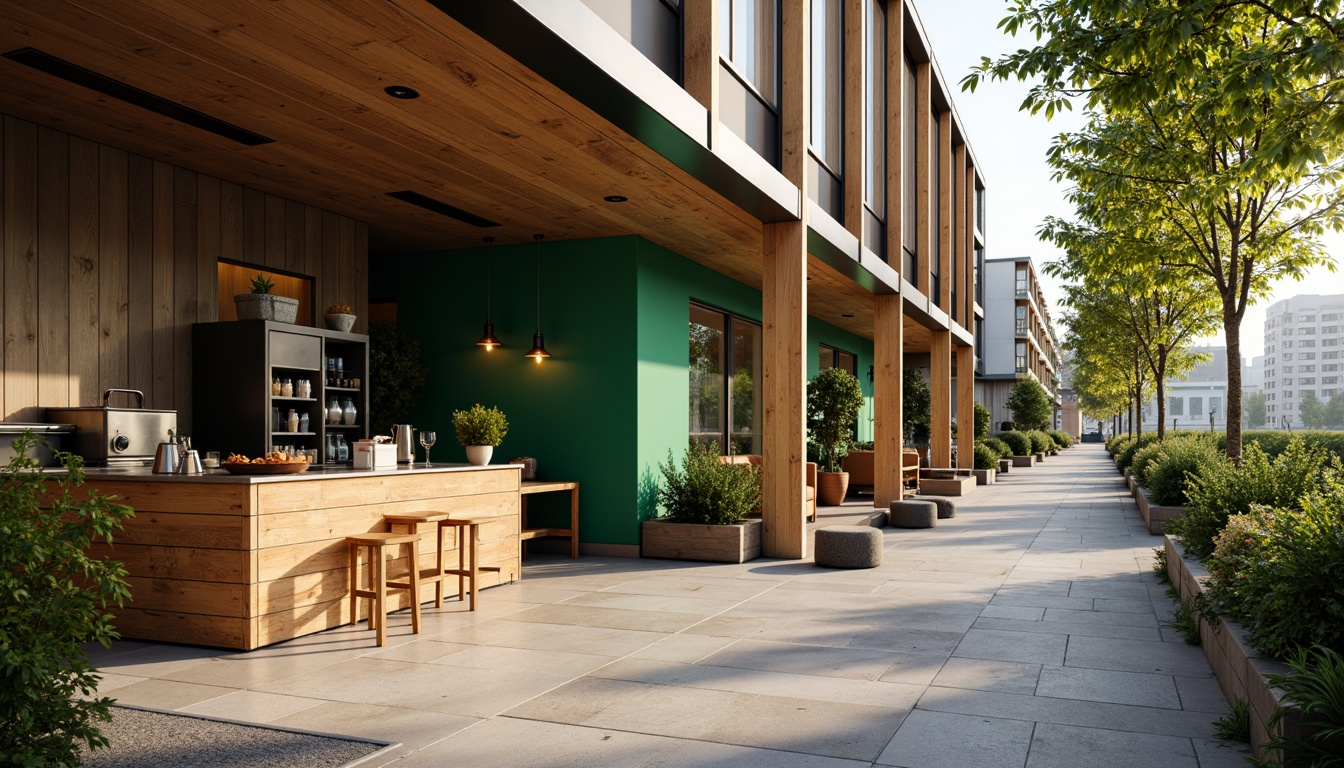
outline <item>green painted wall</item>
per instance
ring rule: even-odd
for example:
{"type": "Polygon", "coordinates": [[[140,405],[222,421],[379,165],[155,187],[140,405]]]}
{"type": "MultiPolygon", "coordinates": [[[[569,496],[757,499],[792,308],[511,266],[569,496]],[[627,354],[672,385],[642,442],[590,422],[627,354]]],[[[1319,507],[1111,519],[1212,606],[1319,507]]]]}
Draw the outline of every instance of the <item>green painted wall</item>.
{"type": "MultiPolygon", "coordinates": [[[[534,245],[493,248],[492,315],[498,337],[508,346],[488,353],[475,346],[485,315],[485,262],[483,249],[427,253],[374,259],[370,279],[370,298],[398,300],[398,323],[421,342],[430,380],[411,422],[418,428],[435,428],[441,433],[433,458],[441,462],[466,460],[451,431],[451,412],[477,402],[500,407],[510,419],[510,433],[495,454],[496,463],[521,455],[536,457],[541,477],[579,480],[582,485],[581,540],[594,543],[639,544],[639,522],[655,513],[657,467],[671,449],[679,457],[687,443],[689,400],[689,305],[693,299],[754,320],[761,320],[761,293],[636,236],[542,244],[542,327],[553,358],[539,365],[521,357],[530,345],[534,322],[534,245]]],[[[866,374],[872,362],[872,343],[815,319],[808,319],[808,376],[817,371],[817,344],[824,343],[857,354],[861,386],[871,404],[871,385],[866,374]]],[[[533,519],[545,524],[568,515],[564,498],[532,497],[533,519]]],[[[871,406],[860,417],[860,439],[871,439],[871,406]]]]}

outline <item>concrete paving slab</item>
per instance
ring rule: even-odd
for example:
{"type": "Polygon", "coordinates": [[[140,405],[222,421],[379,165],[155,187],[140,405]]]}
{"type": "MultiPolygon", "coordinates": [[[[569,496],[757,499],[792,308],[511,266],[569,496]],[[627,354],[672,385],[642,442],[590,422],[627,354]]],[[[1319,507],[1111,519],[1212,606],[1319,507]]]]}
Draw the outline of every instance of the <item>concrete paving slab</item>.
{"type": "Polygon", "coordinates": [[[932,683],[937,686],[1012,693],[1031,694],[1036,692],[1042,665],[1029,663],[960,658],[955,657],[948,660],[932,683]]]}
{"type": "Polygon", "coordinates": [[[957,657],[1048,664],[1062,664],[1065,657],[1066,636],[1061,634],[1049,634],[991,629],[970,629],[952,654],[957,657]]]}
{"type": "Polygon", "coordinates": [[[1042,668],[1036,694],[1042,696],[1173,709],[1180,709],[1182,704],[1172,676],[1068,667],[1047,666],[1042,668]]]}
{"type": "Polygon", "coordinates": [[[917,710],[910,714],[876,761],[876,765],[906,768],[962,768],[967,765],[982,768],[1020,768],[1025,764],[1034,726],[1031,722],[1016,720],[980,717],[917,710]]]}
{"type": "Polygon", "coordinates": [[[1038,725],[1032,739],[1030,756],[1026,768],[1146,768],[1200,768],[1190,739],[1169,736],[1135,733],[1043,723],[1038,725]]]}
{"type": "Polygon", "coordinates": [[[1070,642],[1065,664],[1069,666],[1197,677],[1209,677],[1213,673],[1199,647],[1153,640],[1139,640],[1097,637],[1073,637],[1070,642]]]}

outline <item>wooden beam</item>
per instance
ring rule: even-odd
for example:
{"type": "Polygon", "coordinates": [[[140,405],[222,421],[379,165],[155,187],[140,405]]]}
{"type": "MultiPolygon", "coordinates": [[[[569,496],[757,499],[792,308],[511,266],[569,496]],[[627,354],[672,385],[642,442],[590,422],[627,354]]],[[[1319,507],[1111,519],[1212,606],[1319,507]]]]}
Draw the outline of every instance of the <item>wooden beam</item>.
{"type": "Polygon", "coordinates": [[[843,78],[842,112],[843,116],[843,222],[847,231],[863,242],[865,182],[865,162],[867,139],[865,120],[866,83],[864,65],[865,42],[864,37],[864,0],[843,0],[843,78]]]}
{"type": "Polygon", "coordinates": [[[936,150],[939,154],[938,173],[938,193],[936,203],[939,209],[938,247],[936,256],[939,260],[939,296],[935,299],[939,307],[950,313],[951,305],[953,242],[952,212],[951,208],[952,164],[951,137],[952,116],[951,112],[941,113],[936,150]]]}
{"type": "Polygon", "coordinates": [[[931,259],[937,258],[933,242],[932,217],[934,202],[932,164],[932,143],[935,139],[932,129],[931,97],[931,63],[917,64],[916,77],[916,122],[917,208],[916,217],[918,262],[916,288],[922,293],[929,296],[931,275],[930,271],[931,259]]]}
{"type": "Polygon", "coordinates": [[[964,181],[966,215],[963,228],[966,245],[965,252],[967,267],[965,274],[965,291],[966,321],[963,325],[974,334],[975,278],[975,221],[976,217],[975,170],[968,160],[964,170],[964,181]]]}
{"type": "Polygon", "coordinates": [[[957,304],[953,312],[957,323],[964,328],[971,328],[970,315],[966,310],[969,261],[966,257],[968,249],[968,231],[966,225],[969,208],[966,202],[965,185],[966,145],[962,143],[955,146],[952,153],[953,157],[951,172],[951,178],[955,184],[955,192],[951,201],[954,214],[953,249],[952,258],[955,265],[957,304]]]}
{"type": "Polygon", "coordinates": [[[719,52],[718,40],[719,0],[685,0],[683,18],[684,31],[683,82],[685,90],[708,110],[709,147],[714,148],[717,144],[717,134],[719,122],[719,52]]]}
{"type": "MultiPolygon", "coordinates": [[[[915,117],[904,113],[904,83],[903,70],[905,63],[903,9],[903,0],[889,0],[886,15],[886,42],[887,46],[886,67],[886,205],[885,209],[886,259],[891,266],[899,271],[903,269],[904,185],[903,165],[904,159],[904,124],[915,117]]],[[[907,281],[914,283],[915,275],[903,275],[907,281]]]]}
{"type": "Polygon", "coordinates": [[[886,509],[892,501],[901,498],[901,470],[903,439],[902,403],[903,391],[903,322],[902,297],[895,295],[875,296],[873,405],[874,419],[874,507],[886,509]]]}
{"type": "Polygon", "coordinates": [[[974,467],[974,441],[977,436],[974,432],[975,425],[974,364],[974,348],[970,346],[957,346],[955,351],[957,358],[957,414],[958,436],[958,460],[956,465],[960,468],[969,469],[974,467]]]}
{"type": "Polygon", "coordinates": [[[951,461],[951,332],[947,330],[934,330],[932,334],[930,354],[930,382],[931,398],[930,419],[931,465],[940,468],[950,467],[951,461]]]}
{"type": "MultiPolygon", "coordinates": [[[[804,504],[806,333],[807,301],[806,204],[802,204],[802,219],[762,226],[763,255],[763,470],[762,474],[763,552],[766,556],[798,559],[808,556],[804,504]]],[[[781,172],[798,188],[800,204],[806,202],[807,94],[806,61],[808,33],[806,3],[784,3],[781,21],[781,172]]]]}

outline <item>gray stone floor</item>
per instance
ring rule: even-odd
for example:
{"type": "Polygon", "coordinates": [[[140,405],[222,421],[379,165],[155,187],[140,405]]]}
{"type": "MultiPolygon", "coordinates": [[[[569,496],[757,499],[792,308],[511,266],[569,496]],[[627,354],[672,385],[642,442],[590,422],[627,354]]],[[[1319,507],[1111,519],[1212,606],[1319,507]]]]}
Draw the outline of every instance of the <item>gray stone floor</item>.
{"type": "MultiPolygon", "coordinates": [[[[93,655],[105,675],[102,691],[128,704],[402,742],[387,759],[399,768],[418,766],[861,766],[1027,768],[1242,766],[1245,747],[1215,740],[1213,722],[1229,709],[1203,655],[1163,625],[1173,607],[1149,569],[1160,538],[1148,535],[1101,446],[1085,444],[1031,469],[1018,469],[958,503],[958,516],[927,530],[885,530],[885,564],[869,571],[832,571],[804,562],[760,560],[741,565],[696,565],[668,561],[543,557],[528,559],[523,582],[486,591],[475,615],[453,604],[426,612],[423,633],[411,636],[408,616],[393,617],[387,647],[378,650],[364,628],[347,627],[245,654],[125,641],[93,655]]],[[[863,510],[851,505],[822,511],[821,526],[850,520],[863,510]]]]}

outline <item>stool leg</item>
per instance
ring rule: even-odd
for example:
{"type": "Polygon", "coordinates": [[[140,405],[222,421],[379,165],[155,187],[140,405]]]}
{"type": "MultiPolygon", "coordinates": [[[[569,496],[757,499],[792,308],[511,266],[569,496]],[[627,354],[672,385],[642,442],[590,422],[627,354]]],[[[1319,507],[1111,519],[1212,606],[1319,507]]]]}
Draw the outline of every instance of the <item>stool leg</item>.
{"type": "Polygon", "coordinates": [[[467,534],[470,539],[470,586],[471,590],[470,611],[477,611],[477,595],[479,591],[478,555],[477,541],[478,537],[478,527],[475,523],[467,527],[467,534]]]}
{"type": "Polygon", "coordinates": [[[375,610],[379,618],[377,629],[376,644],[380,647],[385,646],[386,630],[387,590],[386,581],[386,551],[381,547],[375,547],[377,554],[375,572],[374,576],[375,580],[374,589],[376,594],[375,603],[375,610]]]}
{"type": "Polygon", "coordinates": [[[358,618],[358,598],[356,594],[358,587],[358,549],[355,544],[351,543],[347,545],[350,572],[349,583],[351,601],[350,604],[350,624],[357,624],[358,618]]]}
{"type": "Polygon", "coordinates": [[[435,564],[437,577],[435,585],[435,593],[436,607],[441,610],[443,606],[443,582],[444,562],[445,528],[440,524],[436,524],[437,530],[437,535],[436,539],[437,545],[435,564]]]}
{"type": "Polygon", "coordinates": [[[412,619],[412,629],[414,634],[419,634],[421,629],[420,580],[420,574],[418,564],[418,541],[406,545],[409,551],[409,581],[411,597],[412,619]]]}
{"type": "Polygon", "coordinates": [[[457,541],[458,549],[458,597],[459,603],[466,601],[466,593],[464,587],[464,574],[467,566],[466,561],[467,545],[463,538],[463,532],[468,526],[456,526],[456,530],[455,537],[457,541]]]}

